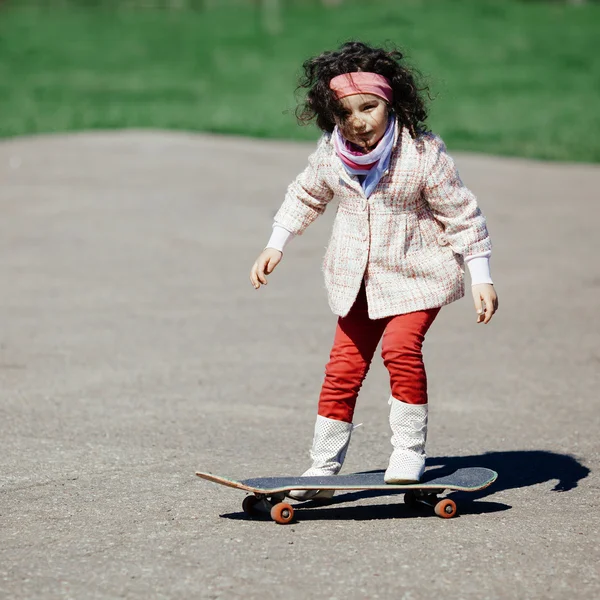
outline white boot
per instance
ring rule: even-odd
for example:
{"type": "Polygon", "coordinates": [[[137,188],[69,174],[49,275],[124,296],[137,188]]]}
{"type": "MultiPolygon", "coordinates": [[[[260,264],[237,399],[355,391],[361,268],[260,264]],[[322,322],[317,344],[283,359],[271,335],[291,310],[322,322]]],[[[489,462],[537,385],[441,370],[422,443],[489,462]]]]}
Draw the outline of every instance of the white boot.
{"type": "Polygon", "coordinates": [[[415,405],[405,403],[390,396],[391,409],[390,414],[390,424],[393,434],[391,441],[394,448],[384,477],[385,483],[396,484],[418,482],[424,472],[426,459],[425,446],[427,434],[428,404],[415,405]]]}
{"type": "MultiPolygon", "coordinates": [[[[317,415],[312,446],[310,453],[313,465],[301,476],[327,476],[336,475],[342,467],[350,440],[353,424],[331,419],[317,415]]],[[[334,490],[293,490],[288,493],[289,497],[299,500],[307,500],[313,498],[331,498],[334,494],[334,490]]]]}

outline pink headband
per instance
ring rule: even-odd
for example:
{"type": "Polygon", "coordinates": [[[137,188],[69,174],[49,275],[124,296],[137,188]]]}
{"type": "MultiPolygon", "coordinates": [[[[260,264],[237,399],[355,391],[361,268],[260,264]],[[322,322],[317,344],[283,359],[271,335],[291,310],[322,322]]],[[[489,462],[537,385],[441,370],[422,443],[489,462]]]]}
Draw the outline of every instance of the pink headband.
{"type": "Polygon", "coordinates": [[[369,72],[353,72],[336,76],[330,80],[329,87],[335,92],[338,99],[362,93],[375,95],[391,103],[393,98],[393,92],[389,80],[381,75],[369,72]]]}

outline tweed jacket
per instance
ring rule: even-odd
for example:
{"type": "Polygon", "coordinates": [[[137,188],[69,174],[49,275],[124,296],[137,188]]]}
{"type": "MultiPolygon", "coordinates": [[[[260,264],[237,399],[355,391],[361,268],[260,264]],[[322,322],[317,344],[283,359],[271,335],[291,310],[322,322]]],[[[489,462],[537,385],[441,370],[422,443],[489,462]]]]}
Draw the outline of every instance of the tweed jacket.
{"type": "Polygon", "coordinates": [[[443,306],[464,296],[464,256],[489,255],[491,245],[485,221],[474,196],[463,184],[442,140],[431,133],[424,133],[413,139],[406,128],[398,127],[388,169],[370,196],[366,197],[357,177],[348,174],[334,149],[330,134],[323,134],[314,153],[309,157],[308,166],[289,186],[283,203],[275,217],[275,222],[298,236],[321,214],[332,199],[339,201],[329,244],[323,262],[323,270],[330,307],[335,314],[343,317],[349,313],[364,280],[370,318],[375,319],[443,306]]]}

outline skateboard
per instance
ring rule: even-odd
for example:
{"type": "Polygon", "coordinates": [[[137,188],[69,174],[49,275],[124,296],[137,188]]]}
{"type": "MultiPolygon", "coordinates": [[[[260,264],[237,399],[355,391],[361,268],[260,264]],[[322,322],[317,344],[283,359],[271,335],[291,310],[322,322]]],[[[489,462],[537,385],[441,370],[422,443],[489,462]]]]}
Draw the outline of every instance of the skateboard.
{"type": "Polygon", "coordinates": [[[436,478],[434,473],[425,473],[421,481],[414,484],[385,484],[384,479],[384,471],[379,471],[332,476],[310,477],[267,477],[255,478],[238,481],[203,472],[196,472],[197,476],[209,481],[248,492],[242,504],[243,511],[250,516],[257,516],[262,513],[268,513],[272,520],[280,524],[290,523],[294,518],[294,507],[283,500],[291,490],[330,490],[347,491],[370,490],[387,490],[391,492],[404,492],[404,503],[411,508],[426,506],[433,508],[436,515],[443,518],[452,518],[458,514],[456,504],[452,499],[446,498],[439,499],[438,495],[446,491],[474,492],[486,488],[496,480],[498,475],[495,471],[485,468],[475,467],[459,469],[448,475],[436,478]]]}

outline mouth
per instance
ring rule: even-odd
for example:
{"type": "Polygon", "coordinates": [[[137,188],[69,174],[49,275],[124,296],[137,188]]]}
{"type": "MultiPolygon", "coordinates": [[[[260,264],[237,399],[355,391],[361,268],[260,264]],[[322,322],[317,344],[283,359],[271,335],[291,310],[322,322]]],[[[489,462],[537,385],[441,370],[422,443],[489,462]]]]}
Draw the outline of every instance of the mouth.
{"type": "Polygon", "coordinates": [[[356,134],[356,138],[360,145],[367,146],[368,146],[372,138],[372,133],[366,133],[361,134],[356,134]]]}

